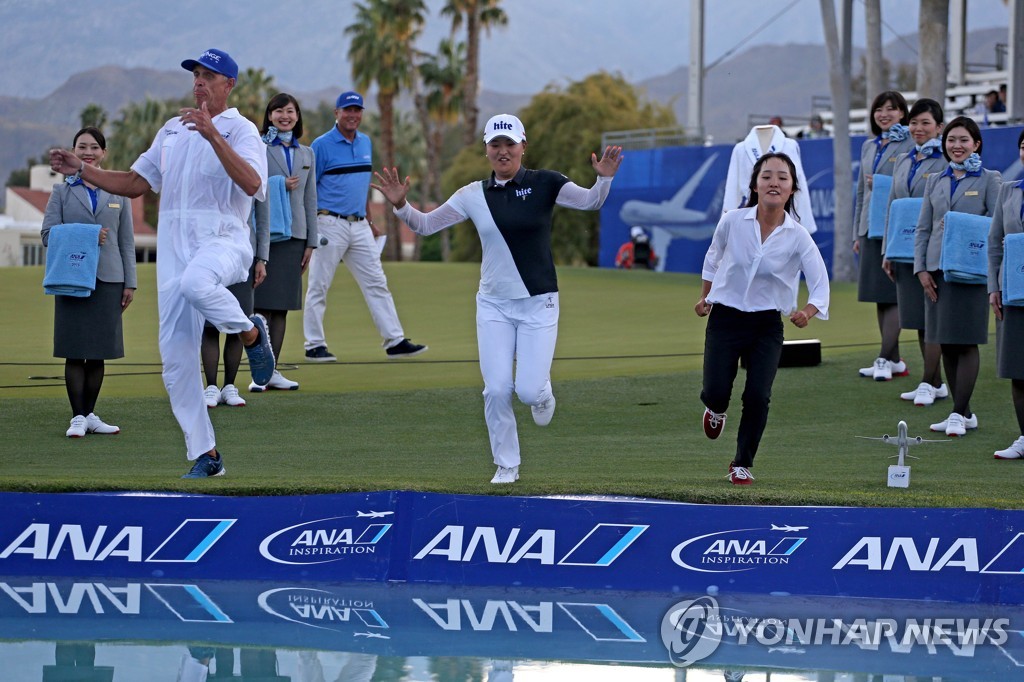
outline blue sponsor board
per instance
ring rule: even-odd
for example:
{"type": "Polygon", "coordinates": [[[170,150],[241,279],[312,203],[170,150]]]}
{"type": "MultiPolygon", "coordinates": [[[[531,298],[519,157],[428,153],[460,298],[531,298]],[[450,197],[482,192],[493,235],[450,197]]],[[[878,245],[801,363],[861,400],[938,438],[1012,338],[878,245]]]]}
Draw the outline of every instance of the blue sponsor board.
{"type": "Polygon", "coordinates": [[[88,578],[0,577],[0,641],[121,642],[103,656],[104,663],[118,668],[120,651],[126,665],[137,665],[126,642],[167,643],[201,642],[209,646],[343,651],[386,656],[465,656],[510,659],[601,661],[670,666],[666,617],[693,602],[704,604],[706,649],[692,667],[765,667],[793,670],[836,670],[965,679],[1013,679],[1024,666],[1024,610],[1019,608],[897,601],[740,595],[703,596],[698,594],[364,583],[183,581],[88,578]]]}
{"type": "MultiPolygon", "coordinates": [[[[601,210],[599,266],[614,267],[617,249],[629,239],[630,228],[635,225],[643,226],[650,235],[652,246],[660,259],[658,270],[699,273],[715,227],[721,215],[726,178],[733,145],[716,145],[707,147],[668,147],[646,150],[630,150],[616,177],[610,194],[601,210]]],[[[833,148],[833,139],[798,140],[812,209],[818,230],[814,237],[831,274],[835,234],[833,148]]],[[[1019,179],[1022,171],[1016,142],[1021,130],[1018,126],[983,129],[983,163],[986,168],[1000,171],[1006,181],[1019,179]]],[[[866,137],[850,137],[854,181],[858,177],[860,150],[866,137]]],[[[845,218],[846,227],[852,222],[852,214],[845,218]]]]}
{"type": "MultiPolygon", "coordinates": [[[[976,509],[881,509],[694,505],[640,500],[457,496],[395,491],[301,497],[246,498],[150,494],[0,495],[6,514],[0,533],[0,575],[107,576],[184,581],[214,576],[239,580],[366,581],[614,590],[780,594],[916,599],[999,604],[1024,604],[1024,511],[976,509]]],[[[194,621],[220,618],[212,604],[193,605],[187,593],[175,595],[189,605],[194,621]]],[[[581,622],[603,614],[579,612],[581,622]]]]}

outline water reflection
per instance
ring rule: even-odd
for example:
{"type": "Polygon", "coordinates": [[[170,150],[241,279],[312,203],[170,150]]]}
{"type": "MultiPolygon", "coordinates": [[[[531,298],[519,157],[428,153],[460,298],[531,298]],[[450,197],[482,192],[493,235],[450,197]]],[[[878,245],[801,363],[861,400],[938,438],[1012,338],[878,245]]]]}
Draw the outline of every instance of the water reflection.
{"type": "Polygon", "coordinates": [[[530,682],[546,680],[719,681],[817,680],[864,681],[1017,679],[1024,665],[1024,608],[977,605],[782,596],[664,594],[427,585],[336,584],[40,578],[0,578],[0,679],[53,682],[94,681],[195,682],[232,679],[241,682],[430,681],[530,682]]]}

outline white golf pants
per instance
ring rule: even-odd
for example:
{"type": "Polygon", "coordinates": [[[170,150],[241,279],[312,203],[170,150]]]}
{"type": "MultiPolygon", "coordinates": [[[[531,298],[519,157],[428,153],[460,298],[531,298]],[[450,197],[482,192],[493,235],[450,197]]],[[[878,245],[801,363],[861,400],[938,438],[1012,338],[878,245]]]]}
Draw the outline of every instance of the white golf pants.
{"type": "Polygon", "coordinates": [[[359,285],[374,323],[384,341],[382,346],[390,347],[402,341],[405,337],[383,269],[377,244],[366,220],[351,223],[344,219],[325,215],[318,215],[317,222],[321,243],[313,252],[310,263],[307,290],[304,305],[303,322],[306,350],[327,345],[323,321],[326,309],[327,295],[339,263],[343,261],[359,285]]]}
{"type": "Polygon", "coordinates": [[[516,421],[512,405],[513,392],[523,403],[533,406],[544,402],[551,396],[550,371],[557,338],[559,311],[559,295],[555,292],[521,299],[499,299],[477,293],[477,328],[479,361],[484,384],[484,413],[489,435],[494,464],[504,467],[518,466],[521,460],[516,421]]]}

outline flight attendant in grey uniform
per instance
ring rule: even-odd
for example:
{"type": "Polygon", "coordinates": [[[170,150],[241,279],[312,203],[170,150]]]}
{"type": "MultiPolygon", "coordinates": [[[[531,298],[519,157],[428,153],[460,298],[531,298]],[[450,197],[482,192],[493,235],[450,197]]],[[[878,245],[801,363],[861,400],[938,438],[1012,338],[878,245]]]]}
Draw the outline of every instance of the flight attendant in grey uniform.
{"type": "MultiPolygon", "coordinates": [[[[100,252],[95,290],[89,297],[55,296],[54,357],[65,357],[65,383],[72,410],[72,419],[65,436],[75,438],[91,434],[118,434],[120,427],[104,423],[95,413],[95,407],[104,378],[105,360],[124,357],[122,314],[132,301],[137,287],[136,266],[131,201],[124,197],[110,194],[75,176],[69,176],[65,181],[55,186],[47,203],[41,233],[43,246],[48,245],[50,229],[57,225],[75,223],[100,225],[100,252]]],[[[106,141],[102,132],[95,127],[86,127],[76,133],[73,142],[73,152],[84,163],[98,168],[106,154],[106,141]]]]}
{"type": "Polygon", "coordinates": [[[943,365],[953,398],[953,410],[947,419],[931,425],[930,429],[951,436],[964,436],[967,430],[978,428],[978,416],[971,411],[970,402],[980,368],[979,345],[988,341],[988,292],[985,284],[969,284],[945,281],[940,265],[946,214],[951,211],[991,217],[996,209],[1001,178],[998,172],[982,168],[981,162],[982,140],[979,127],[971,118],[961,116],[951,120],[943,133],[943,150],[949,165],[943,172],[928,178],[915,237],[915,255],[914,270],[925,292],[925,342],[941,344],[943,365]]]}
{"type": "MultiPolygon", "coordinates": [[[[988,242],[989,270],[988,280],[989,300],[997,320],[997,376],[1011,380],[1011,395],[1018,428],[1021,435],[1008,448],[994,452],[995,459],[1024,459],[1024,353],[1020,352],[1021,344],[1024,339],[1024,307],[1015,305],[1003,305],[1002,274],[1006,264],[1004,258],[1004,239],[1006,235],[1024,233],[1024,180],[1003,184],[1000,190],[988,242]]],[[[1024,164],[1024,131],[1017,141],[1020,158],[1024,164]]]]}
{"type": "Polygon", "coordinates": [[[549,374],[557,337],[559,297],[551,243],[551,218],[555,205],[584,210],[599,210],[610,190],[611,181],[622,161],[621,147],[607,147],[600,159],[593,153],[590,160],[598,176],[592,188],[584,189],[556,171],[526,169],[522,164],[528,140],[522,122],[515,116],[503,114],[492,117],[484,128],[485,151],[492,168],[491,177],[462,187],[439,208],[424,214],[406,202],[410,179],[400,180],[397,169],[382,169],[374,185],[395,207],[395,213],[417,234],[429,235],[470,218],[477,230],[482,244],[481,284],[477,295],[477,327],[479,358],[484,384],[484,410],[496,472],[492,484],[514,483],[519,478],[520,450],[512,402],[513,389],[523,403],[530,405],[535,424],[549,425],[556,407],[549,374]]]}
{"type": "MultiPolygon", "coordinates": [[[[318,240],[316,180],[314,154],[310,147],[299,144],[303,129],[301,107],[291,94],[281,93],[272,97],[266,108],[261,134],[267,146],[268,177],[284,176],[292,215],[290,239],[270,243],[267,277],[262,286],[255,291],[255,310],[268,320],[270,340],[276,359],[281,360],[288,311],[302,309],[302,275],[307,269],[318,240]]],[[[265,388],[251,382],[249,391],[260,392],[266,389],[297,390],[300,383],[287,379],[277,370],[265,388]]],[[[257,232],[265,226],[269,234],[270,208],[268,202],[255,202],[257,232]]]]}
{"type": "Polygon", "coordinates": [[[913,148],[914,144],[907,127],[908,109],[905,99],[899,92],[887,91],[876,96],[871,106],[870,127],[875,137],[865,141],[861,151],[854,220],[856,239],[852,248],[859,256],[858,301],[875,303],[881,339],[880,354],[872,365],[858,370],[861,376],[883,381],[907,374],[906,366],[900,357],[899,342],[900,329],[895,285],[882,268],[881,240],[868,238],[869,218],[873,175],[892,175],[897,157],[913,148]]]}
{"type": "MultiPolygon", "coordinates": [[[[903,198],[922,198],[927,178],[944,171],[948,163],[942,153],[941,135],[943,120],[943,110],[936,100],[923,98],[917,101],[908,113],[910,134],[915,143],[915,147],[897,159],[888,203],[903,198]]],[[[948,388],[941,380],[941,349],[938,345],[926,343],[924,339],[924,291],[913,271],[912,263],[883,260],[883,268],[896,285],[900,328],[917,330],[922,359],[922,379],[917,388],[901,394],[901,398],[920,406],[932,405],[935,400],[948,397],[948,388]]],[[[886,238],[883,236],[882,253],[886,251],[886,238]]]]}

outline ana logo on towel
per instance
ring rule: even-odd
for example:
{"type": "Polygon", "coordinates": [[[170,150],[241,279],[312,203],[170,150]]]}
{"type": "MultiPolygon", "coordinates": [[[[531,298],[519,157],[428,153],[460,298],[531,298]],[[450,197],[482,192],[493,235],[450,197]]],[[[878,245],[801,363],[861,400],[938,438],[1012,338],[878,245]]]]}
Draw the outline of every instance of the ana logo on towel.
{"type": "Polygon", "coordinates": [[[87,254],[84,252],[79,252],[75,253],[68,254],[69,265],[72,267],[79,267],[83,264],[87,257],[87,254]]]}

